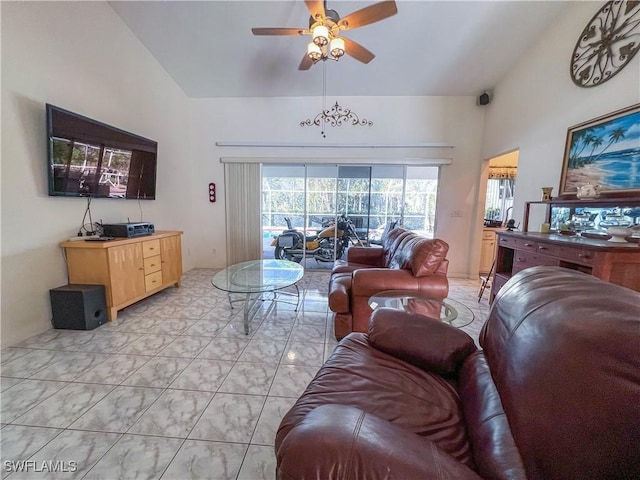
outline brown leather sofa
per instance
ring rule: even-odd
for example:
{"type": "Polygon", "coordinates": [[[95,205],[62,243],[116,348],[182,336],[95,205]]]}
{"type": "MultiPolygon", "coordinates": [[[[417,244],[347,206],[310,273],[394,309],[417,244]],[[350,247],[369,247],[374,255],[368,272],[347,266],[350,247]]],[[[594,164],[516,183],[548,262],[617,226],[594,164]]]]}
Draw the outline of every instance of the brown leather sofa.
{"type": "Polygon", "coordinates": [[[280,424],[275,443],[278,479],[450,479],[539,480],[640,479],[640,294],[582,273],[558,267],[535,267],[517,273],[499,292],[479,338],[483,350],[477,350],[471,337],[449,325],[417,315],[377,308],[367,333],[351,333],[339,345],[280,424]]]}
{"type": "Polygon", "coordinates": [[[332,271],[329,292],[329,307],[334,314],[335,338],[340,339],[353,331],[366,333],[373,310],[369,307],[368,301],[371,296],[386,290],[412,290],[424,292],[434,299],[445,299],[448,294],[448,282],[447,277],[448,261],[446,257],[449,247],[447,243],[438,239],[431,239],[398,227],[392,230],[382,239],[382,248],[351,247],[348,251],[347,262],[338,262],[332,271]]]}

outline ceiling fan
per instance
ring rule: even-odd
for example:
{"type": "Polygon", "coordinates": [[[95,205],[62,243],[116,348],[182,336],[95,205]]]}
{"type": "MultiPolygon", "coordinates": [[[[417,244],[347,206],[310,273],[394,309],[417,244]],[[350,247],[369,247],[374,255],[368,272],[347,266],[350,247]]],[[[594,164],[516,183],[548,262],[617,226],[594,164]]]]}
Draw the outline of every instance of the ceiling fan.
{"type": "Polygon", "coordinates": [[[336,61],[346,53],[360,62],[367,64],[376,56],[364,47],[356,42],[340,35],[341,31],[350,30],[380,21],[397,13],[397,7],[394,0],[385,0],[356,11],[342,18],[336,11],[326,8],[326,0],[304,0],[311,15],[308,29],[294,28],[252,28],[252,34],[257,35],[312,35],[312,42],[308,43],[307,51],[299,65],[299,70],[307,70],[313,65],[321,60],[331,59],[336,61]]]}

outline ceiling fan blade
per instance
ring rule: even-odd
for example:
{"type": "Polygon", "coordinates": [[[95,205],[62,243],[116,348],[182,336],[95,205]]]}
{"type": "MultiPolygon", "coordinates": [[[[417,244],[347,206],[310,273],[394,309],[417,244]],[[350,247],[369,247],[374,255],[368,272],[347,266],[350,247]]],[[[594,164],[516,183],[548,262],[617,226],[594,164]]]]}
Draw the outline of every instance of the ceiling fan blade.
{"type": "Polygon", "coordinates": [[[346,30],[353,29],[379,21],[396,14],[397,12],[397,7],[394,0],[384,0],[384,1],[377,3],[354,12],[341,19],[338,23],[341,29],[346,30]]]}
{"type": "Polygon", "coordinates": [[[310,57],[306,54],[305,54],[302,59],[299,65],[298,70],[308,70],[313,64],[313,62],[310,57]]]}
{"type": "Polygon", "coordinates": [[[326,15],[324,5],[324,0],[305,0],[305,3],[311,15],[315,19],[319,18],[324,19],[326,15]]]}
{"type": "Polygon", "coordinates": [[[345,46],[345,53],[351,56],[357,60],[361,62],[366,64],[370,62],[375,56],[372,52],[356,42],[345,37],[339,37],[344,40],[345,46]]]}
{"type": "Polygon", "coordinates": [[[305,34],[305,30],[298,28],[252,28],[252,33],[255,35],[301,35],[305,34]]]}

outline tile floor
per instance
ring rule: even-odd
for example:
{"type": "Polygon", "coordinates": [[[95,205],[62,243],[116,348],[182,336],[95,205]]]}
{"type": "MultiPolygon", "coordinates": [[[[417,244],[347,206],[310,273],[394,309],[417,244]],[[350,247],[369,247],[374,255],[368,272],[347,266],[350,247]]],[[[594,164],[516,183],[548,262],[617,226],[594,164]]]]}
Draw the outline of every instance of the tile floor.
{"type": "MultiPolygon", "coordinates": [[[[252,324],[249,336],[244,335],[241,310],[230,310],[226,295],[212,287],[209,280],[215,270],[195,269],[184,274],[182,288],[166,290],[119,313],[118,320],[91,331],[49,330],[1,352],[1,478],[168,479],[273,479],[275,468],[273,446],[276,429],[281,419],[336,345],[327,300],[328,272],[307,272],[301,283],[302,307],[297,313],[287,306],[262,310],[252,324]],[[28,472],[10,471],[15,462],[30,460],[28,472]],[[47,473],[47,467],[68,470],[47,473]]],[[[471,307],[477,319],[464,330],[476,338],[488,313],[487,291],[481,303],[477,303],[478,282],[451,279],[451,296],[471,307]]]]}

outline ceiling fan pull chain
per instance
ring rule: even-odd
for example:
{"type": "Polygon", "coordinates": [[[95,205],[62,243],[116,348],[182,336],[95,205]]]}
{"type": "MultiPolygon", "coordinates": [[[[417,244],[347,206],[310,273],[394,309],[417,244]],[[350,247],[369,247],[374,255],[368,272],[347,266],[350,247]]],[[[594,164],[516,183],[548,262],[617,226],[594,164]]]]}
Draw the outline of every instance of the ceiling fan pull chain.
{"type": "MultiPolygon", "coordinates": [[[[323,62],[323,95],[322,106],[322,110],[326,115],[326,62],[323,62]]],[[[323,138],[326,138],[325,129],[325,121],[322,121],[322,125],[321,132],[323,138]]]]}

